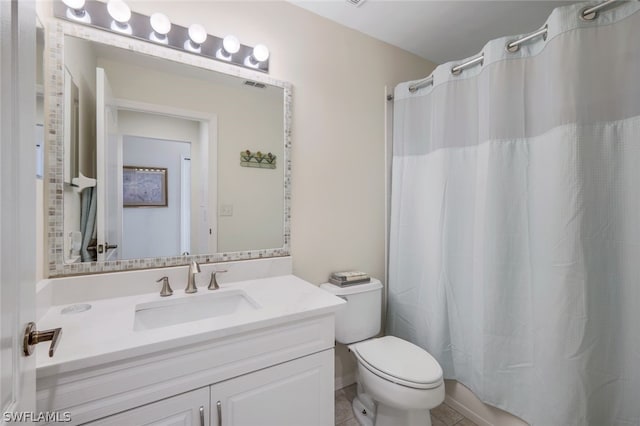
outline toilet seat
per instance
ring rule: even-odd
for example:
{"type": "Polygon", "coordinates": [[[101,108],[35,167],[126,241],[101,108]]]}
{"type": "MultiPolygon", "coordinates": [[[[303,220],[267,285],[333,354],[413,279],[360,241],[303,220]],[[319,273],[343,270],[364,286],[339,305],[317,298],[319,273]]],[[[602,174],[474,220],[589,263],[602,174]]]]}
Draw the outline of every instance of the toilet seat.
{"type": "Polygon", "coordinates": [[[393,336],[387,336],[369,340],[349,346],[364,367],[372,373],[384,379],[403,386],[418,389],[433,389],[443,384],[443,372],[437,361],[425,350],[411,343],[393,336]]]}

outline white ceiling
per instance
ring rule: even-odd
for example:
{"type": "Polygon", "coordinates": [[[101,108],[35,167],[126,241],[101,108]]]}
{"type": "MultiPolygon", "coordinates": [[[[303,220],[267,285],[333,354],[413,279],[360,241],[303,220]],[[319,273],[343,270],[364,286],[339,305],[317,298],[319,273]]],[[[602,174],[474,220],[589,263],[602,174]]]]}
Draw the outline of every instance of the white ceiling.
{"type": "Polygon", "coordinates": [[[438,64],[468,57],[478,53],[488,41],[498,37],[528,33],[539,29],[555,7],[576,3],[569,1],[531,1],[527,0],[507,1],[443,1],[367,0],[358,7],[348,4],[346,0],[289,0],[293,3],[314,13],[413,53],[438,64]]]}

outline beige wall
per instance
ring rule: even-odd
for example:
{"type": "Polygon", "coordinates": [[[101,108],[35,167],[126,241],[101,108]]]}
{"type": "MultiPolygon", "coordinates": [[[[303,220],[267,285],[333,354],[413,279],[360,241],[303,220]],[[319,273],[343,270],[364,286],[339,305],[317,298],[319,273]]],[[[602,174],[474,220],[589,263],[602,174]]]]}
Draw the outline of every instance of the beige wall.
{"type": "Polygon", "coordinates": [[[79,171],[87,177],[95,177],[95,161],[96,113],[95,109],[96,101],[96,74],[97,58],[90,45],[82,40],[71,37],[66,37],[65,44],[65,64],[72,76],[74,83],[78,86],[79,92],[79,171]]]}
{"type": "MultiPolygon", "coordinates": [[[[149,14],[158,11],[165,13],[177,24],[187,26],[196,22],[202,24],[211,35],[236,34],[244,45],[265,43],[271,51],[270,76],[293,83],[292,174],[292,249],[295,275],[314,283],[323,283],[331,271],[358,268],[384,280],[385,224],[385,86],[390,90],[399,82],[426,77],[435,65],[414,55],[332,22],[286,2],[208,2],[166,1],[162,2],[128,1],[134,11],[149,14]]],[[[341,346],[336,361],[336,376],[341,377],[353,372],[353,361],[341,346]]]]}
{"type": "Polygon", "coordinates": [[[286,2],[211,2],[169,1],[163,2],[129,1],[133,10],[146,14],[160,11],[168,15],[174,23],[185,26],[198,22],[212,35],[236,34],[244,45],[265,43],[271,51],[270,76],[293,83],[292,174],[292,249],[295,275],[317,284],[324,282],[331,271],[346,269],[362,269],[377,277],[384,278],[385,136],[384,129],[385,85],[392,89],[398,82],[426,77],[435,65],[414,55],[332,22],[286,2]]]}
{"type": "Polygon", "coordinates": [[[127,135],[187,142],[195,146],[192,150],[197,152],[199,150],[200,128],[200,124],[198,121],[172,117],[143,112],[123,110],[118,110],[118,133],[123,136],[127,135]]]}

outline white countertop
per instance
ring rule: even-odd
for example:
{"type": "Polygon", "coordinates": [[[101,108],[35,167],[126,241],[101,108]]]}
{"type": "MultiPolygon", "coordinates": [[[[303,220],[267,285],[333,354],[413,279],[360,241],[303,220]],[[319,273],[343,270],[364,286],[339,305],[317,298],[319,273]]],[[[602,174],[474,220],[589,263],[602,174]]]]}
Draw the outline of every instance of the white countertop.
{"type": "Polygon", "coordinates": [[[37,374],[39,378],[90,367],[196,343],[203,342],[235,334],[333,312],[346,302],[293,275],[249,280],[221,285],[220,292],[231,289],[243,289],[251,299],[259,304],[260,308],[249,312],[216,317],[147,330],[134,331],[135,306],[142,303],[200,296],[213,293],[200,286],[198,293],[186,295],[183,290],[174,290],[173,296],[161,298],[159,292],[81,302],[92,305],[90,310],[81,313],[61,314],[62,309],[70,305],[54,305],[49,307],[37,324],[39,331],[62,326],[62,335],[53,358],[48,358],[48,342],[38,345],[36,352],[37,374]]]}

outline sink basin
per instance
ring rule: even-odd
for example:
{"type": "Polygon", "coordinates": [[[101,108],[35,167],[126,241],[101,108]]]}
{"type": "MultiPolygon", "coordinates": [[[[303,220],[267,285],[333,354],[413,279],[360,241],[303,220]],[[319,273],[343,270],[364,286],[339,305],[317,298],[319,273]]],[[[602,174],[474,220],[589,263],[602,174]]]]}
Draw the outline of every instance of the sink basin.
{"type": "Polygon", "coordinates": [[[136,305],[135,309],[134,330],[138,331],[159,328],[182,323],[252,311],[258,309],[259,305],[254,301],[242,290],[230,290],[228,291],[221,291],[204,295],[196,295],[170,300],[164,300],[136,305]]]}

